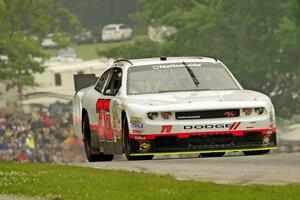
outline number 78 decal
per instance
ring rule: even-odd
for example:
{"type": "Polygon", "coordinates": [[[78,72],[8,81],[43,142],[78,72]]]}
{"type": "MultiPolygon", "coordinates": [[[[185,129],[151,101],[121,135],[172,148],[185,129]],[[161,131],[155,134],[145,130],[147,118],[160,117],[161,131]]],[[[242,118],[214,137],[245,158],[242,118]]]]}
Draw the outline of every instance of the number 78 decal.
{"type": "Polygon", "coordinates": [[[101,140],[105,140],[112,141],[113,139],[112,129],[111,125],[110,108],[110,104],[111,100],[109,99],[98,99],[97,103],[96,104],[96,112],[99,113],[99,122],[98,120],[99,126],[99,139],[101,140]]]}
{"type": "Polygon", "coordinates": [[[161,131],[161,133],[170,133],[172,129],[172,125],[163,125],[161,131]]]}

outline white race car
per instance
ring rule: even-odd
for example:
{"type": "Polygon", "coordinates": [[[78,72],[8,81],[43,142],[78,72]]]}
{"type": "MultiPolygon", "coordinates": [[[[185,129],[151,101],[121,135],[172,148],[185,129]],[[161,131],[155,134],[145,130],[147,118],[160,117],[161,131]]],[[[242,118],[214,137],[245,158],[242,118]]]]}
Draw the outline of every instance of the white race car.
{"type": "Polygon", "coordinates": [[[222,156],[227,152],[243,151],[245,155],[256,155],[268,153],[272,149],[276,149],[276,129],[274,108],[269,97],[258,92],[243,89],[224,64],[215,58],[203,57],[161,57],[159,58],[124,60],[118,60],[97,79],[94,74],[75,75],[75,87],[76,93],[73,101],[74,131],[83,136],[86,154],[89,161],[101,161],[112,160],[115,154],[125,154],[128,160],[143,159],[151,159],[155,155],[186,154],[194,154],[198,153],[202,156],[222,156]]]}

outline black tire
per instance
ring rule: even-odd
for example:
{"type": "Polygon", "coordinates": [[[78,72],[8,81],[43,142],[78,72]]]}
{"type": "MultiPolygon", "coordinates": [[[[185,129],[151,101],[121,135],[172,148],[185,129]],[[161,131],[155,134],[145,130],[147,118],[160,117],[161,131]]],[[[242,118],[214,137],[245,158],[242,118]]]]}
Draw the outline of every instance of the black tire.
{"type": "Polygon", "coordinates": [[[214,152],[212,153],[200,153],[200,156],[203,157],[221,157],[225,155],[225,152],[214,152]]]}
{"type": "Polygon", "coordinates": [[[243,151],[244,155],[248,156],[257,155],[261,155],[266,154],[270,152],[270,150],[259,150],[257,151],[243,151]]]}
{"type": "Polygon", "coordinates": [[[112,160],[114,155],[102,154],[93,154],[91,148],[91,137],[89,121],[88,115],[85,115],[84,118],[83,122],[82,129],[84,136],[84,147],[87,159],[89,162],[106,161],[110,161],[112,160]]]}
{"type": "Polygon", "coordinates": [[[129,137],[129,131],[127,118],[125,118],[123,122],[123,150],[125,155],[128,161],[129,160],[151,160],[153,157],[153,155],[141,156],[130,156],[131,152],[130,142],[129,137]]]}

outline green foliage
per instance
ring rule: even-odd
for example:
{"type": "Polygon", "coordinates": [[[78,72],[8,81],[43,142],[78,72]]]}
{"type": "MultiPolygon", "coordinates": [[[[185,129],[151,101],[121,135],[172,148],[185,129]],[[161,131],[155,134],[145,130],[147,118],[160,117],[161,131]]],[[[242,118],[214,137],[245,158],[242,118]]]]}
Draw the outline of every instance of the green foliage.
{"type": "Polygon", "coordinates": [[[124,43],[113,46],[106,48],[107,49],[98,50],[98,55],[101,56],[118,59],[119,58],[129,58],[133,59],[134,58],[155,57],[160,55],[160,50],[157,44],[151,41],[147,38],[138,38],[132,42],[124,44],[124,43]]]}
{"type": "Polygon", "coordinates": [[[32,73],[38,73],[43,71],[43,69],[40,65],[40,60],[36,60],[33,56],[41,58],[45,56],[42,51],[39,51],[39,43],[33,38],[29,36],[25,36],[20,34],[21,35],[16,35],[10,39],[2,40],[0,44],[5,50],[5,55],[8,55],[8,59],[9,59],[8,63],[1,66],[0,75],[1,79],[7,84],[7,88],[9,89],[20,84],[25,85],[33,85],[34,83],[32,73]]]}
{"type": "Polygon", "coordinates": [[[53,36],[53,41],[55,41],[58,45],[59,43],[59,47],[64,48],[68,47],[70,44],[69,40],[67,36],[68,36],[68,34],[64,32],[58,32],[60,33],[55,33],[53,36]]]}
{"type": "MultiPolygon", "coordinates": [[[[90,0],[86,1],[80,0],[58,0],[58,4],[65,8],[69,9],[70,11],[76,15],[86,29],[94,31],[98,33],[102,30],[103,26],[108,24],[115,23],[123,23],[133,25],[128,18],[128,13],[135,12],[142,9],[132,0],[90,0]]],[[[64,27],[68,30],[68,27],[64,27]]]]}
{"type": "Polygon", "coordinates": [[[179,0],[157,0],[153,1],[139,0],[145,8],[143,12],[135,14],[137,19],[145,21],[153,26],[168,25],[177,27],[178,32],[164,43],[150,48],[148,43],[141,43],[120,49],[114,52],[108,49],[108,55],[116,57],[139,57],[144,54],[134,49],[146,49],[154,52],[147,52],[146,55],[157,54],[172,56],[188,56],[192,55],[215,56],[224,62],[237,77],[241,84],[246,88],[260,91],[268,95],[270,95],[277,109],[277,113],[282,116],[289,116],[291,113],[300,112],[299,102],[300,98],[300,7],[300,0],[293,0],[289,1],[279,0],[264,1],[258,0],[224,0],[189,0],[185,1],[179,0]]]}
{"type": "Polygon", "coordinates": [[[21,0],[0,0],[0,55],[7,57],[6,61],[0,60],[0,80],[6,84],[10,88],[16,86],[18,87],[20,95],[22,94],[22,87],[28,85],[34,85],[33,73],[43,72],[42,61],[46,56],[40,46],[42,38],[48,33],[53,32],[55,36],[55,40],[63,47],[67,45],[66,39],[63,34],[59,34],[63,21],[69,21],[72,27],[77,28],[79,27],[79,22],[77,21],[75,16],[65,9],[59,7],[51,0],[29,0],[25,1],[21,0]]]}
{"type": "Polygon", "coordinates": [[[193,181],[180,181],[170,176],[160,176],[147,173],[139,173],[120,171],[114,171],[58,165],[38,164],[17,164],[0,162],[0,193],[5,194],[11,194],[21,196],[27,196],[42,197],[48,199],[80,200],[85,199],[93,200],[104,199],[147,199],[180,200],[184,199],[221,200],[225,199],[242,200],[265,199],[263,200],[299,199],[299,191],[300,187],[299,184],[278,186],[260,185],[250,185],[246,186],[206,183],[193,181]]]}

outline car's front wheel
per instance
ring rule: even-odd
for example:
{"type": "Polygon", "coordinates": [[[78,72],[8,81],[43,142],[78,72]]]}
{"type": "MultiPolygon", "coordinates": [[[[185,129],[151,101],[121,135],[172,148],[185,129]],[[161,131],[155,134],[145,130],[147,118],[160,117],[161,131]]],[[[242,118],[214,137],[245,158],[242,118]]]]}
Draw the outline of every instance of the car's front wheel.
{"type": "Polygon", "coordinates": [[[87,158],[87,159],[89,162],[106,161],[110,161],[113,159],[113,155],[103,154],[94,154],[92,153],[91,138],[90,128],[88,115],[85,115],[84,118],[83,122],[82,129],[84,136],[84,147],[87,158]]]}
{"type": "Polygon", "coordinates": [[[127,118],[125,118],[123,124],[123,147],[124,153],[128,161],[129,160],[151,160],[153,157],[153,155],[141,156],[131,156],[130,154],[132,153],[130,144],[129,131],[128,122],[127,118]]]}
{"type": "Polygon", "coordinates": [[[242,152],[245,153],[243,154],[247,156],[256,155],[261,155],[266,154],[270,152],[270,150],[259,150],[257,151],[246,151],[242,152]]]}

